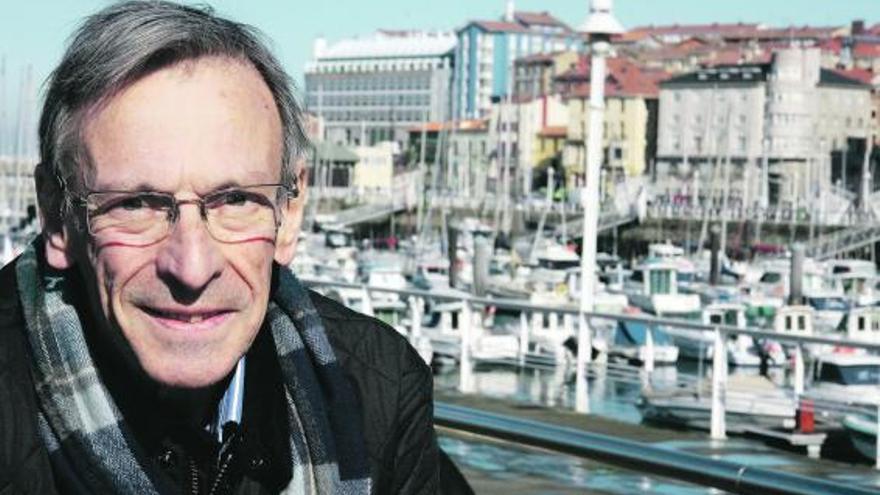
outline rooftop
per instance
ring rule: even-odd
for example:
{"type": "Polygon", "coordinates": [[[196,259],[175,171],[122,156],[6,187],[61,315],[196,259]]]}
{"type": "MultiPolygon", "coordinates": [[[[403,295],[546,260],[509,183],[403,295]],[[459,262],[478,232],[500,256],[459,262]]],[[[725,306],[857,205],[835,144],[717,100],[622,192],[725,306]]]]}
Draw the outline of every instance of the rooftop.
{"type": "Polygon", "coordinates": [[[567,126],[545,126],[539,133],[540,137],[557,138],[563,138],[567,136],[567,126]]]}
{"type": "Polygon", "coordinates": [[[471,25],[475,25],[488,32],[515,32],[522,33],[539,32],[543,28],[558,28],[560,32],[555,34],[570,34],[574,32],[571,28],[548,12],[543,11],[541,12],[515,12],[512,21],[500,20],[476,20],[468,22],[461,30],[471,25]]]}
{"type": "Polygon", "coordinates": [[[565,31],[571,31],[570,27],[556,18],[547,11],[540,12],[514,12],[514,20],[527,27],[532,26],[555,27],[561,28],[565,31]]]}
{"type": "MultiPolygon", "coordinates": [[[[670,76],[665,72],[658,70],[651,70],[641,67],[631,59],[621,57],[607,58],[607,73],[605,83],[605,95],[613,97],[656,97],[659,92],[658,82],[670,76]]],[[[575,67],[557,77],[556,82],[569,83],[570,87],[563,95],[567,98],[586,98],[589,94],[589,78],[590,62],[588,57],[582,56],[575,67]]]]}
{"type": "Polygon", "coordinates": [[[333,60],[349,60],[379,58],[400,58],[440,56],[451,52],[455,46],[456,40],[454,34],[447,32],[398,31],[380,31],[364,37],[345,38],[329,46],[319,54],[318,61],[333,60]]]}

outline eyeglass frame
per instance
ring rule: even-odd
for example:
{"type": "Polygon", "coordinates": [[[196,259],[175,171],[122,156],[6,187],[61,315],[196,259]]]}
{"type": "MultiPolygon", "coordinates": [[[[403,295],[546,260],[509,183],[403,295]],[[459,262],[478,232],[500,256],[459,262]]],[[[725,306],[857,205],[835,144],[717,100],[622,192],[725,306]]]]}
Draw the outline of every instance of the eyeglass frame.
{"type": "MultiPolygon", "coordinates": [[[[165,221],[169,227],[166,234],[155,240],[157,242],[167,237],[172,231],[180,216],[180,206],[187,204],[198,205],[200,215],[210,235],[219,242],[228,242],[218,239],[209,226],[205,199],[202,195],[193,199],[179,199],[171,193],[147,190],[140,191],[124,190],[86,190],[84,195],[74,195],[66,187],[66,181],[59,180],[62,186],[62,192],[69,204],[81,206],[86,210],[86,230],[92,237],[96,234],[92,232],[88,198],[94,194],[110,194],[114,193],[135,195],[140,194],[150,194],[171,198],[171,206],[168,216],[165,221]]],[[[287,201],[299,197],[298,181],[294,177],[292,185],[280,183],[271,183],[240,185],[216,190],[204,196],[209,196],[226,191],[259,187],[278,187],[285,193],[287,201]]],[[[282,207],[277,201],[272,201],[276,235],[283,220],[282,207]]]]}

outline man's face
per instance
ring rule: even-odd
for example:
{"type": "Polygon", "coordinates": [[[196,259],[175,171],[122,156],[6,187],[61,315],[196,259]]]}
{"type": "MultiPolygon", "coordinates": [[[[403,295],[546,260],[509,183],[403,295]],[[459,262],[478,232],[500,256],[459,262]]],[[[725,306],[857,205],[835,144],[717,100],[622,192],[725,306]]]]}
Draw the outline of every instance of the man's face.
{"type": "MultiPolygon", "coordinates": [[[[180,216],[167,238],[141,248],[89,238],[73,256],[88,280],[94,282],[90,295],[94,306],[100,306],[105,330],[121,333],[146,373],[161,384],[190,388],[206,386],[223,379],[249,347],[261,325],[268,302],[273,258],[278,258],[278,244],[271,239],[255,239],[237,243],[223,243],[212,238],[196,205],[188,204],[180,207],[180,216]]],[[[90,190],[146,190],[172,193],[178,200],[193,199],[227,186],[279,183],[282,159],[281,124],[273,97],[255,68],[226,58],[202,58],[163,69],[144,77],[111,98],[86,119],[84,140],[96,170],[90,190]]]]}

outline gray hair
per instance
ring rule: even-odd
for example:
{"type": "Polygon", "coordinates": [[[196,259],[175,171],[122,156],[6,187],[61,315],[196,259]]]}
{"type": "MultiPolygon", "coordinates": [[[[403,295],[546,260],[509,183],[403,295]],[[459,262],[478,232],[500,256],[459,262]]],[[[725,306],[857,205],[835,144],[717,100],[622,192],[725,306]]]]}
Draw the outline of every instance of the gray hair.
{"type": "Polygon", "coordinates": [[[83,126],[87,113],[132,83],[153,72],[181,62],[207,56],[225,56],[249,63],[259,72],[274,98],[280,117],[283,133],[283,158],[281,180],[286,185],[294,185],[296,172],[294,168],[309,144],[303,129],[301,109],[291,90],[292,83],[255,28],[216,16],[209,7],[193,7],[151,0],[147,1],[128,1],[112,5],[87,18],[74,35],[60,63],[48,79],[48,89],[39,124],[41,162],[39,176],[51,192],[41,193],[41,202],[48,221],[57,220],[64,212],[61,201],[66,192],[81,190],[94,172],[83,139],[83,126]]]}

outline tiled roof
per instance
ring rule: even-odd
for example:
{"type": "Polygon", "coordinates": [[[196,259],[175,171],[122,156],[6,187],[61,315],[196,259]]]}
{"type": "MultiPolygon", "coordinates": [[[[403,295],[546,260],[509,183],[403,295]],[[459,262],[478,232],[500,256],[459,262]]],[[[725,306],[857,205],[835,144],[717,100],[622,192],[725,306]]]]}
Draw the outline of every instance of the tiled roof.
{"type": "Polygon", "coordinates": [[[853,50],[853,56],[856,58],[880,58],[880,43],[859,42],[854,45],[853,50]]]}
{"type": "Polygon", "coordinates": [[[514,19],[521,24],[528,26],[534,25],[539,26],[545,26],[558,27],[562,28],[566,31],[571,31],[570,27],[553,16],[548,12],[545,11],[541,12],[514,12],[514,19]]]}
{"type": "Polygon", "coordinates": [[[852,77],[848,74],[841,71],[826,69],[820,69],[820,76],[819,85],[825,85],[840,86],[867,87],[870,83],[865,83],[852,77]]]}
{"type": "Polygon", "coordinates": [[[470,120],[463,120],[458,122],[457,130],[460,132],[477,132],[484,131],[488,129],[488,119],[472,119],[470,120]]]}
{"type": "MultiPolygon", "coordinates": [[[[656,97],[659,93],[658,83],[670,76],[663,71],[644,69],[631,60],[623,57],[607,58],[605,89],[605,95],[615,97],[656,97]]],[[[583,98],[589,96],[589,62],[587,57],[581,57],[576,67],[557,77],[556,81],[572,83],[572,89],[564,96],[568,98],[583,98]]]]}
{"type": "Polygon", "coordinates": [[[832,27],[789,26],[790,27],[769,28],[756,30],[751,37],[765,39],[772,39],[774,38],[783,40],[797,38],[816,38],[821,39],[826,38],[830,38],[838,28],[832,27]]]}
{"type": "Polygon", "coordinates": [[[557,138],[566,137],[567,133],[567,126],[545,126],[538,134],[543,137],[557,138]]]}
{"type": "Polygon", "coordinates": [[[473,21],[472,24],[476,25],[482,29],[489,32],[520,32],[525,33],[530,32],[527,28],[519,24],[515,23],[499,21],[473,21]]]}
{"type": "Polygon", "coordinates": [[[416,125],[409,127],[408,131],[411,133],[416,133],[424,131],[427,132],[438,132],[442,130],[451,128],[451,124],[447,122],[427,122],[427,123],[416,125]]]}
{"type": "Polygon", "coordinates": [[[693,24],[681,25],[677,24],[658,26],[653,25],[637,27],[630,30],[633,35],[653,36],[677,34],[688,36],[701,35],[715,36],[734,35],[743,35],[754,32],[760,28],[760,24],[752,24],[736,23],[724,24],[715,23],[711,24],[693,24]]]}
{"type": "Polygon", "coordinates": [[[875,79],[878,79],[878,83],[880,83],[880,77],[872,71],[866,69],[856,68],[851,69],[833,69],[833,71],[847,78],[855,80],[867,85],[873,85],[875,79]]]}

